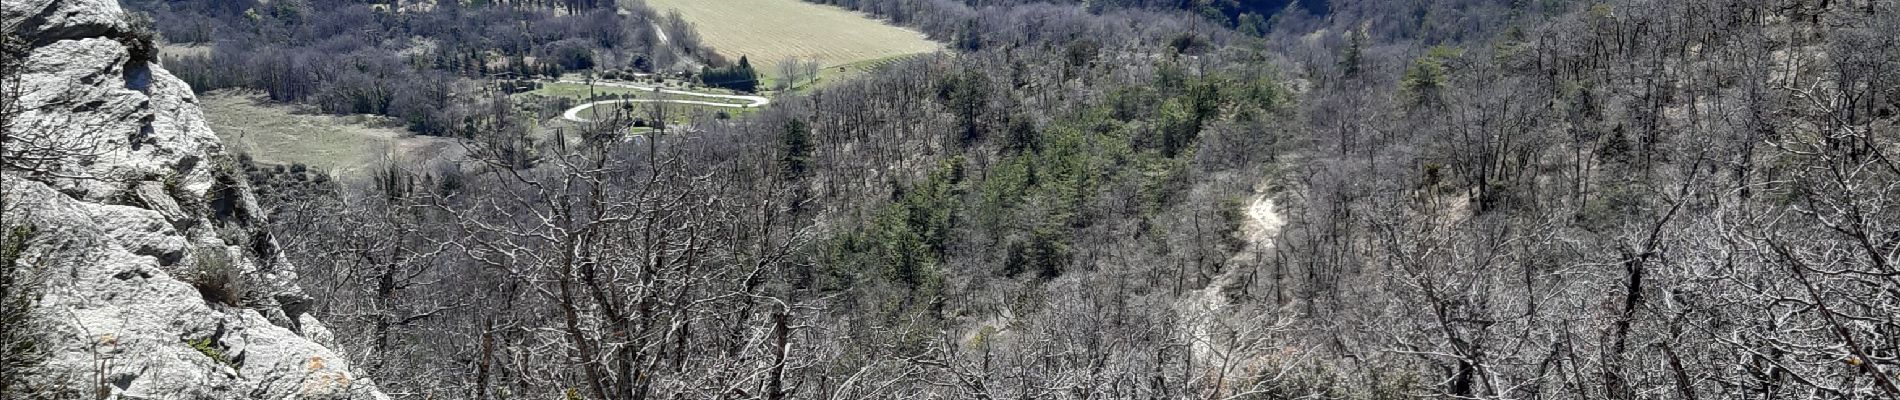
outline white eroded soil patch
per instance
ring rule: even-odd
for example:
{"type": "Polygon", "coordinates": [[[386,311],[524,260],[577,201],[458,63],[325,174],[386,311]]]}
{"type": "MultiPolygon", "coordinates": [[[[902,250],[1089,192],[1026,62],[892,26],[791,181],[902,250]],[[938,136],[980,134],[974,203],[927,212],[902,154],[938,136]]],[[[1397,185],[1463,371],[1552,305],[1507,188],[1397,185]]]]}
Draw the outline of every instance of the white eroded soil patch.
{"type": "Polygon", "coordinates": [[[1249,197],[1240,234],[1245,240],[1245,247],[1227,260],[1227,267],[1205,287],[1188,293],[1179,305],[1183,318],[1183,331],[1187,332],[1192,360],[1197,368],[1211,370],[1231,365],[1238,360],[1232,360],[1232,349],[1227,345],[1228,341],[1217,336],[1217,325],[1226,323],[1227,311],[1227,296],[1224,290],[1236,277],[1239,266],[1255,264],[1259,258],[1272,251],[1273,241],[1285,222],[1276,205],[1262,185],[1257,186],[1249,197]]]}

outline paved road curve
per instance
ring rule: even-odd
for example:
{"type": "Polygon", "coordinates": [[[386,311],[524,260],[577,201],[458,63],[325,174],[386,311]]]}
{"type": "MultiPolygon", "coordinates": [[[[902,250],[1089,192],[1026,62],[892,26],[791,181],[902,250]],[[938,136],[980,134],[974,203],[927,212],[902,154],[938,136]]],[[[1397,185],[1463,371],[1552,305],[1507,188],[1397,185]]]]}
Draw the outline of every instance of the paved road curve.
{"type": "MultiPolygon", "coordinates": [[[[760,107],[770,104],[770,99],[761,96],[741,95],[731,95],[693,92],[668,89],[627,83],[595,81],[593,85],[600,86],[652,91],[665,94],[716,99],[739,100],[745,101],[746,104],[697,100],[669,99],[626,99],[597,101],[583,104],[569,109],[563,115],[564,119],[575,122],[592,122],[588,119],[579,116],[580,111],[599,105],[623,103],[643,103],[658,102],[732,108],[751,108],[760,107]]],[[[584,81],[561,80],[562,83],[587,85],[584,81]]]]}

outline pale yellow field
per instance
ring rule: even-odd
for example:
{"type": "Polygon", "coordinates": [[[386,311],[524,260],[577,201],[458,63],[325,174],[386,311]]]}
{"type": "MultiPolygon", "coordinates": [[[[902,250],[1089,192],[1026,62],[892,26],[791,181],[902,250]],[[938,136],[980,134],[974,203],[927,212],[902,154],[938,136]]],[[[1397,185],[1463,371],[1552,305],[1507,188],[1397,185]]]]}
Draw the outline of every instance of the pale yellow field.
{"type": "Polygon", "coordinates": [[[661,12],[676,10],[687,20],[693,23],[706,44],[734,62],[746,55],[762,75],[775,75],[777,62],[793,57],[817,58],[822,66],[832,70],[855,63],[910,54],[936,52],[943,45],[929,40],[920,32],[887,24],[870,16],[840,8],[803,2],[799,0],[645,0],[650,7],[661,12]]]}
{"type": "Polygon", "coordinates": [[[224,90],[200,95],[200,103],[209,125],[225,144],[228,151],[248,153],[259,163],[270,164],[302,163],[340,178],[358,178],[383,162],[416,163],[438,158],[457,159],[463,149],[451,139],[412,135],[399,126],[389,126],[383,117],[363,116],[334,116],[297,113],[294,106],[268,103],[260,93],[224,90]]]}

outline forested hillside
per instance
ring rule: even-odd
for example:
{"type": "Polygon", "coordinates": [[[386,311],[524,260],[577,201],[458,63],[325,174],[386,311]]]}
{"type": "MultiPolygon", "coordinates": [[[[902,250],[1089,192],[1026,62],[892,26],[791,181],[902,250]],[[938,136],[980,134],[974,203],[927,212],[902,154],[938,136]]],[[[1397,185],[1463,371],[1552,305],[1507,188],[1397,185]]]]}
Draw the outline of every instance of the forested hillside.
{"type": "Polygon", "coordinates": [[[1390,32],[1434,46],[1378,46],[1377,24],[1371,40],[1352,39],[1315,63],[1338,64],[1338,75],[1316,77],[1305,104],[1306,160],[1285,178],[1301,186],[1303,213],[1294,215],[1280,247],[1290,260],[1260,292],[1286,297],[1325,339],[1308,345],[1354,357],[1341,367],[1409,365],[1441,394],[1478,397],[1685,398],[1882,398],[1900,395],[1895,389],[1896,300],[1892,261],[1896,253],[1894,140],[1896,14],[1892,6],[1865,2],[1616,2],[1508,10],[1517,22],[1461,29],[1420,24],[1390,32]]]}
{"type": "Polygon", "coordinates": [[[424,387],[577,388],[584,395],[694,393],[698,396],[882,397],[925,392],[944,397],[1240,397],[1875,398],[1891,395],[1894,320],[1892,168],[1893,9],[1867,4],[1696,3],[1336,5],[1330,22],[1308,21],[1257,41],[1184,13],[1124,10],[1097,14],[1081,6],[859,2],[855,6],[950,41],[961,53],[907,62],[858,81],[791,98],[752,118],[692,127],[691,133],[561,155],[537,168],[467,170],[454,192],[419,187],[335,208],[378,205],[372,221],[405,228],[404,241],[351,229],[303,246],[312,260],[332,259],[353,240],[386,246],[341,268],[402,276],[484,270],[478,296],[432,296],[457,286],[421,279],[331,306],[392,321],[459,306],[501,311],[470,320],[446,318],[366,326],[389,345],[366,349],[390,371],[446,371],[439,375],[400,373],[424,387]],[[1242,233],[1251,187],[1269,187],[1287,221],[1264,249],[1242,233]],[[516,350],[553,348],[594,362],[547,370],[552,354],[516,350]],[[461,373],[417,352],[467,354],[461,373]],[[1188,301],[1216,284],[1222,297],[1210,304],[1188,301]],[[447,330],[470,340],[434,340],[447,330]]]}
{"type": "MultiPolygon", "coordinates": [[[[840,83],[775,94],[768,107],[743,114],[629,128],[667,115],[674,102],[629,103],[614,117],[564,124],[496,98],[465,107],[455,120],[469,158],[425,163],[394,159],[362,183],[329,178],[317,171],[241,162],[300,281],[363,374],[395,398],[817,398],[1598,399],[1900,399],[1900,7],[1869,0],[1325,1],[809,0],[866,13],[948,44],[946,52],[902,59],[840,83]]],[[[366,5],[338,5],[374,16],[354,25],[407,33],[442,28],[421,19],[446,12],[494,16],[458,34],[413,33],[436,47],[531,58],[573,42],[596,60],[693,53],[699,46],[636,44],[652,14],[471,4],[391,16],[366,5]],[[615,39],[581,27],[511,43],[498,27],[524,20],[583,24],[592,17],[625,34],[615,39]]],[[[481,75],[436,63],[391,69],[482,82],[481,75]]],[[[277,36],[316,52],[340,29],[277,36]]],[[[407,44],[379,42],[364,51],[413,52],[407,44]]],[[[251,64],[210,62],[207,77],[251,64]]]]}

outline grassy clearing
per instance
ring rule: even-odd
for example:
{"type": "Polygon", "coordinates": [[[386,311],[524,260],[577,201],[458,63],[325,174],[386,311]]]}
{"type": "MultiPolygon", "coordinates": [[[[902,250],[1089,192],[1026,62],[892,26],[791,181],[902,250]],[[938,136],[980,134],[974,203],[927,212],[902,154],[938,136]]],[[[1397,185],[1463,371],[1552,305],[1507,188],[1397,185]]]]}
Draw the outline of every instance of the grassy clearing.
{"type": "MultiPolygon", "coordinates": [[[[676,104],[666,104],[665,114],[668,120],[675,124],[686,123],[702,116],[714,116],[721,112],[725,113],[730,117],[735,117],[758,110],[754,108],[734,108],[676,104]]],[[[631,117],[645,119],[651,112],[652,103],[611,103],[592,106],[577,114],[583,118],[598,120],[612,116],[614,112],[627,112],[631,117]]]]}
{"type": "Polygon", "coordinates": [[[212,52],[212,47],[207,45],[164,44],[159,47],[160,55],[161,59],[204,57],[210,56],[212,52]]]}
{"type": "MultiPolygon", "coordinates": [[[[612,100],[618,98],[641,99],[666,99],[700,101],[731,104],[749,104],[745,100],[658,93],[646,90],[597,85],[590,90],[586,84],[558,82],[547,82],[539,89],[519,94],[525,96],[563,97],[573,99],[579,104],[600,100],[612,100]]],[[[757,108],[740,108],[671,103],[665,105],[666,118],[673,123],[686,123],[702,116],[710,117],[722,112],[730,116],[737,116],[752,112],[757,108]]],[[[580,117],[595,120],[605,119],[617,111],[622,111],[635,118],[645,119],[651,112],[652,103],[610,103],[592,106],[578,113],[580,117]]],[[[671,88],[677,90],[701,90],[688,88],[671,88]]]]}
{"type": "Polygon", "coordinates": [[[911,54],[935,52],[943,46],[927,39],[919,32],[889,25],[866,15],[839,8],[802,2],[798,0],[647,0],[648,5],[659,10],[676,10],[696,26],[706,43],[723,55],[734,60],[746,55],[762,74],[775,74],[777,62],[793,57],[816,58],[827,71],[855,63],[911,54]]]}
{"type": "Polygon", "coordinates": [[[553,97],[566,97],[584,102],[599,99],[603,100],[608,99],[612,96],[628,96],[632,98],[648,99],[664,97],[670,99],[700,101],[735,104],[749,104],[743,100],[655,93],[655,91],[597,85],[591,89],[585,84],[558,82],[550,82],[545,84],[540,88],[523,94],[553,97]]]}
{"type": "Polygon", "coordinates": [[[261,164],[304,164],[342,178],[362,176],[387,157],[411,163],[444,157],[462,150],[451,139],[414,136],[385,118],[369,116],[334,116],[297,113],[295,106],[267,103],[259,93],[236,91],[217,91],[200,96],[200,102],[210,126],[232,152],[246,152],[261,164]]]}
{"type": "Polygon", "coordinates": [[[650,91],[601,86],[595,86],[591,91],[587,85],[558,82],[546,82],[541,88],[531,91],[525,92],[525,94],[553,97],[566,97],[585,101],[592,95],[604,96],[626,94],[631,95],[650,94],[650,91]]]}

